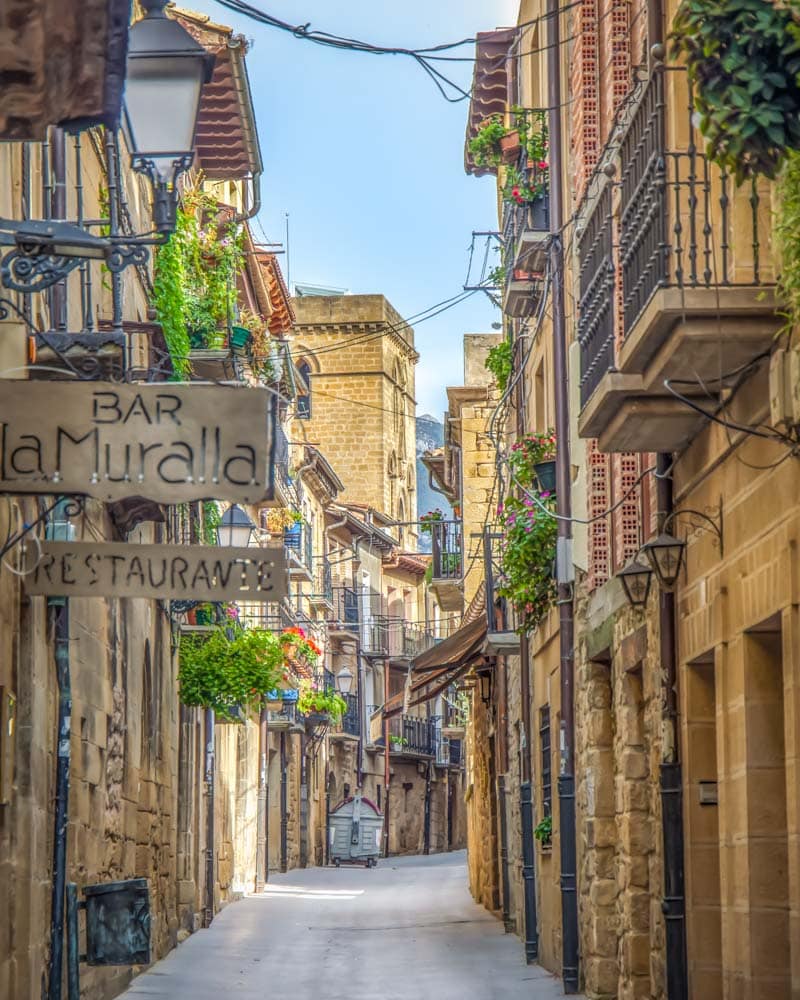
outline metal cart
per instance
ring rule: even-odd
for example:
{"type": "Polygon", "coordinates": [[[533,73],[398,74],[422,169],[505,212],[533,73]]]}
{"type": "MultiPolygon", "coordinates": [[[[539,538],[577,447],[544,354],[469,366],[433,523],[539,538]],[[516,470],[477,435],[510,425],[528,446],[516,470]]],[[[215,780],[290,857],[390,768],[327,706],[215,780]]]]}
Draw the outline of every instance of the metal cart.
{"type": "Polygon", "coordinates": [[[355,864],[362,863],[368,868],[376,866],[381,850],[383,831],[383,816],[375,805],[371,801],[358,794],[345,800],[332,810],[329,817],[329,856],[332,863],[338,867],[342,862],[355,864]]]}

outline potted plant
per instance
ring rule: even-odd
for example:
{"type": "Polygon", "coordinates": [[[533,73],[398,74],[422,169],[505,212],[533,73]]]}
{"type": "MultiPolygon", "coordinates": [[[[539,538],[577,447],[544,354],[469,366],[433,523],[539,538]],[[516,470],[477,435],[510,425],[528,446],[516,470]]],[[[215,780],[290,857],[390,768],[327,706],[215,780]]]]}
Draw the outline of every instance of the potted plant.
{"type": "Polygon", "coordinates": [[[468,150],[477,167],[496,168],[502,162],[502,153],[500,142],[509,132],[500,115],[492,115],[480,124],[476,133],[468,143],[468,150]]]}
{"type": "Polygon", "coordinates": [[[308,673],[317,662],[322,653],[321,649],[313,639],[307,636],[303,629],[296,627],[284,629],[279,638],[283,653],[285,665],[288,669],[302,673],[308,673]]]}
{"type": "Polygon", "coordinates": [[[297,703],[297,709],[307,720],[311,724],[320,724],[324,722],[339,723],[347,710],[347,703],[338,693],[321,689],[311,684],[306,684],[301,688],[297,703]]]}
{"type": "Polygon", "coordinates": [[[297,510],[285,508],[270,508],[265,513],[265,520],[266,530],[271,534],[282,534],[294,525],[300,523],[302,519],[302,514],[297,510]]]}
{"type": "Polygon", "coordinates": [[[251,341],[251,333],[246,327],[231,325],[229,335],[229,345],[231,350],[237,353],[242,353],[246,351],[251,341]]]}
{"type": "Polygon", "coordinates": [[[276,688],[268,692],[265,697],[266,707],[269,711],[278,712],[282,710],[284,702],[282,693],[280,689],[276,688]]]}
{"type": "Polygon", "coordinates": [[[439,507],[433,510],[421,515],[419,519],[420,523],[420,531],[424,534],[432,534],[433,529],[432,526],[434,522],[440,522],[444,520],[444,513],[439,507]]]}
{"type": "Polygon", "coordinates": [[[514,163],[519,157],[521,146],[520,133],[518,129],[512,129],[499,139],[499,144],[503,161],[507,163],[514,163]]]}
{"type": "Polygon", "coordinates": [[[186,705],[212,709],[221,721],[233,722],[242,720],[243,714],[259,711],[264,694],[275,689],[282,674],[283,654],[280,642],[273,632],[262,629],[246,629],[228,624],[217,628],[208,635],[186,634],[181,636],[179,651],[179,686],[181,702],[186,705]]]}
{"type": "Polygon", "coordinates": [[[389,738],[390,744],[390,748],[399,749],[408,746],[408,742],[407,738],[398,735],[390,734],[389,738]]]}
{"type": "Polygon", "coordinates": [[[556,488],[556,440],[555,433],[552,428],[544,432],[524,436],[512,446],[510,458],[511,469],[515,479],[524,487],[537,487],[542,492],[554,493],[556,488]]]}

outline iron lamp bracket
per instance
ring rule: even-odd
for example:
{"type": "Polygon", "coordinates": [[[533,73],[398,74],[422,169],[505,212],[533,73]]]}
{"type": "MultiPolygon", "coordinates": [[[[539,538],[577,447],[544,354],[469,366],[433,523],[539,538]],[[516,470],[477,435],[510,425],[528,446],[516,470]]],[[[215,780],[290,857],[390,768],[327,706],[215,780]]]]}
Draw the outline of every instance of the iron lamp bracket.
{"type": "Polygon", "coordinates": [[[673,511],[665,518],[662,530],[667,533],[679,517],[689,517],[689,525],[692,529],[710,532],[716,537],[715,545],[719,548],[721,558],[724,554],[723,535],[723,506],[721,497],[717,510],[709,513],[690,508],[684,508],[673,511]]]}

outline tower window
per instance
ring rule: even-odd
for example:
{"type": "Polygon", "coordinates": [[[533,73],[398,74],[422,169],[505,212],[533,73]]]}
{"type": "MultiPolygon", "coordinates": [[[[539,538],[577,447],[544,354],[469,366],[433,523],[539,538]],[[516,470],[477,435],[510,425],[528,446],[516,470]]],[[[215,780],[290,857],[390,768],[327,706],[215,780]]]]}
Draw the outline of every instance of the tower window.
{"type": "Polygon", "coordinates": [[[298,393],[296,401],[297,409],[297,416],[302,419],[309,419],[311,415],[311,366],[307,361],[303,360],[298,366],[298,371],[301,376],[302,383],[298,388],[298,393]]]}

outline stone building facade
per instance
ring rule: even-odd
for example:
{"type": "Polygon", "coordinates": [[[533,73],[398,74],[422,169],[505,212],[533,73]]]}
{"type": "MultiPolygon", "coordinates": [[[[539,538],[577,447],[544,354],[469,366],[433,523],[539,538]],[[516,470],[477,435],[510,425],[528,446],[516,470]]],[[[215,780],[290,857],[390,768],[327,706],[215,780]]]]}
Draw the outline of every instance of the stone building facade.
{"type": "MultiPolygon", "coordinates": [[[[343,500],[364,504],[399,522],[416,521],[416,496],[414,367],[418,359],[412,329],[382,295],[343,295],[339,296],[303,296],[293,298],[296,322],[292,352],[309,390],[297,414],[304,417],[305,439],[321,448],[335,468],[347,473],[343,500]]],[[[403,542],[413,548],[413,525],[409,524],[403,542]]]]}

